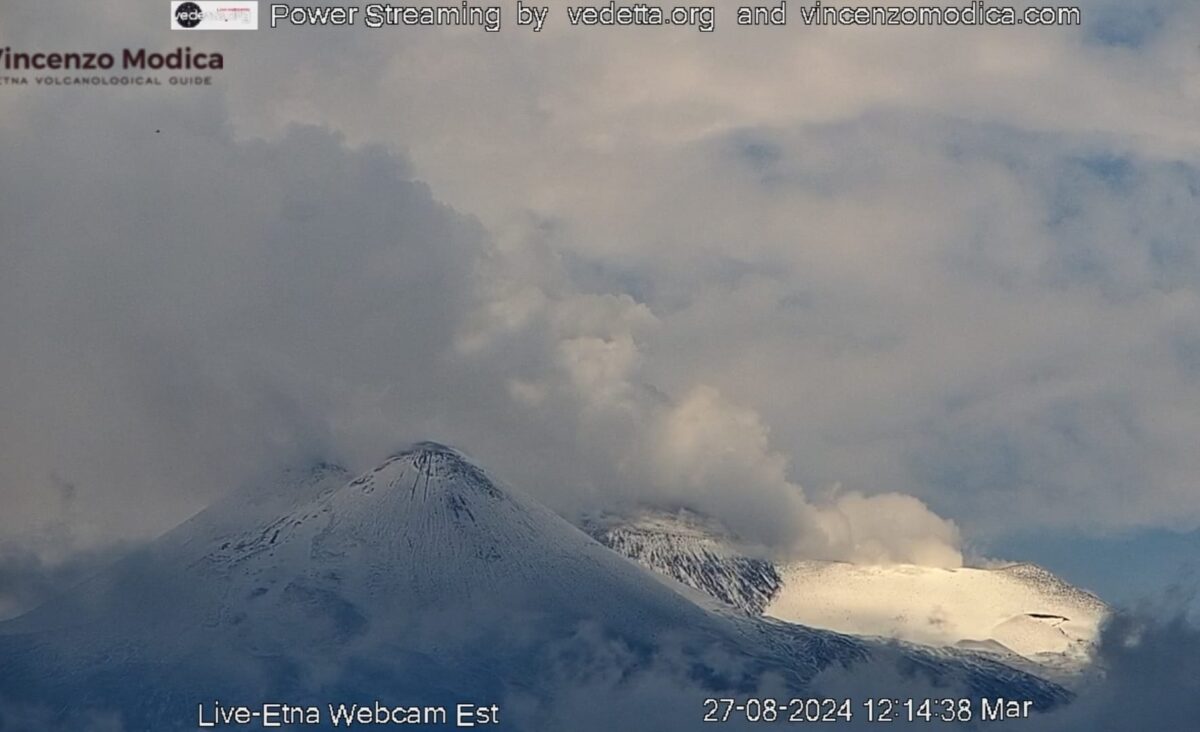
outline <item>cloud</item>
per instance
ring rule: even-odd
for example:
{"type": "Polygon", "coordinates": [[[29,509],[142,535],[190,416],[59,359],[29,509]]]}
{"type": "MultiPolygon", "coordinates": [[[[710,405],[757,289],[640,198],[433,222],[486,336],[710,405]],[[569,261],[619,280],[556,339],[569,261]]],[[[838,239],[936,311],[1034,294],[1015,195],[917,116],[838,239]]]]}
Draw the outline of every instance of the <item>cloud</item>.
{"type": "Polygon", "coordinates": [[[56,595],[66,592],[82,580],[108,566],[124,553],[127,548],[123,544],[109,545],[101,550],[76,551],[70,541],[63,541],[58,546],[33,548],[25,545],[0,545],[0,620],[14,617],[56,595]],[[69,556],[55,561],[46,559],[45,554],[60,554],[66,551],[69,556]]]}
{"type": "MultiPolygon", "coordinates": [[[[263,33],[252,47],[214,37],[237,69],[211,91],[7,96],[0,102],[0,166],[23,174],[0,180],[1,468],[6,509],[0,529],[15,537],[61,517],[47,489],[52,473],[78,486],[77,543],[150,535],[270,466],[320,452],[361,465],[403,441],[433,437],[465,446],[486,465],[564,512],[640,498],[693,505],[781,552],[954,564],[960,525],[969,535],[1064,525],[1093,531],[1200,522],[1194,479],[1200,467],[1185,437],[1200,428],[1196,332],[1196,111],[1190,5],[1163,1],[1135,42],[1109,43],[1069,30],[759,33],[754,44],[736,27],[649,44],[641,35],[549,29],[542,35],[423,32],[398,47],[390,33],[263,33]]],[[[6,42],[162,40],[144,13],[114,11],[89,28],[21,6],[0,31],[6,42]]]]}
{"type": "Polygon", "coordinates": [[[772,445],[770,430],[756,410],[727,398],[715,387],[687,379],[679,392],[666,392],[648,375],[646,365],[664,324],[654,312],[628,295],[592,295],[572,289],[572,281],[562,273],[541,290],[495,285],[492,299],[473,318],[463,348],[473,358],[495,365],[511,358],[509,389],[513,403],[509,419],[525,417],[530,430],[539,425],[564,425],[552,439],[567,441],[570,461],[549,460],[524,469],[496,454],[495,461],[522,476],[521,484],[545,485],[547,472],[565,471],[558,484],[594,486],[580,497],[543,492],[543,498],[565,509],[612,509],[631,504],[652,504],[691,508],[716,517],[747,541],[758,542],[784,554],[845,560],[932,563],[942,567],[961,565],[958,530],[913,497],[895,495],[867,496],[854,491],[830,500],[812,501],[790,477],[790,460],[772,445]],[[590,461],[581,470],[572,464],[580,454],[590,461]],[[889,511],[886,522],[873,518],[879,511],[889,511]],[[515,358],[512,343],[524,344],[515,358]],[[549,357],[529,359],[540,350],[549,357]]]}
{"type": "MultiPolygon", "coordinates": [[[[171,526],[218,493],[274,464],[344,450],[338,435],[371,433],[372,410],[403,402],[419,420],[431,418],[444,384],[437,360],[451,347],[456,319],[465,309],[472,263],[485,238],[479,225],[435,202],[426,187],[408,178],[400,161],[378,150],[350,151],[326,130],[297,129],[281,144],[234,142],[211,98],[160,107],[144,101],[98,109],[79,97],[49,103],[43,124],[23,126],[0,146],[5,169],[26,171],[4,181],[3,311],[0,334],[7,347],[0,388],[5,531],[15,533],[52,520],[69,520],[82,543],[126,535],[142,538],[171,526]],[[74,508],[65,519],[53,483],[60,480],[74,484],[74,508]],[[104,132],[98,145],[87,130],[104,132]]],[[[365,449],[379,455],[404,436],[394,424],[365,449]]]]}
{"type": "Polygon", "coordinates": [[[1101,732],[1120,732],[1140,728],[1177,732],[1193,729],[1200,710],[1200,628],[1195,623],[1192,593],[1177,592],[1162,601],[1116,612],[1110,617],[1102,629],[1096,663],[1099,671],[1070,704],[1038,721],[1039,728],[1051,732],[1085,729],[1101,732]]]}
{"type": "Polygon", "coordinates": [[[5,283],[0,337],[17,357],[4,363],[2,404],[7,533],[30,540],[62,521],[74,530],[57,542],[59,552],[154,536],[231,486],[260,479],[271,467],[324,456],[364,467],[401,442],[434,437],[467,447],[487,465],[567,514],[628,503],[687,505],[711,513],[748,539],[785,553],[903,561],[928,560],[927,542],[946,543],[938,562],[956,556],[956,532],[914,499],[897,505],[896,527],[864,520],[873,497],[817,507],[788,476],[789,460],[774,447],[760,414],[698,380],[671,392],[659,388],[644,366],[662,325],[654,311],[624,292],[585,292],[566,269],[497,245],[477,222],[440,204],[399,158],[378,147],[351,148],[329,130],[296,126],[281,141],[238,141],[226,125],[218,98],[180,101],[167,113],[142,101],[98,111],[78,97],[48,102],[41,125],[23,125],[0,149],[5,168],[31,171],[20,183],[5,182],[5,283]],[[70,511],[46,487],[70,484],[70,511]],[[83,129],[110,131],[107,144],[97,147],[83,129]],[[907,527],[943,527],[936,536],[909,536],[907,527]],[[53,206],[25,207],[24,199],[55,202],[53,206]]]}
{"type": "MultiPolygon", "coordinates": [[[[361,467],[406,440],[449,440],[562,512],[641,501],[694,506],[783,554],[956,565],[960,524],[969,535],[1070,527],[1093,531],[1200,524],[1194,437],[1200,429],[1200,258],[1195,245],[1200,177],[1194,4],[1161,1],[1142,8],[1087,2],[1084,32],[817,31],[748,35],[734,28],[654,44],[640,35],[548,29],[543,36],[421,33],[398,45],[390,34],[260,33],[253,48],[217,38],[239,71],[209,93],[7,94],[0,101],[0,389],[0,608],[22,608],[84,575],[116,540],[153,537],[236,483],[252,482],[272,467],[321,454],[361,467]]],[[[1107,674],[1039,729],[1186,730],[1195,719],[1197,630],[1180,615],[1118,615],[1105,630],[1100,655],[1107,674]]],[[[4,44],[162,43],[161,18],[116,10],[85,26],[39,4],[18,4],[0,29],[4,44]]],[[[648,712],[671,690],[649,685],[637,708],[648,712]]]]}
{"type": "MultiPolygon", "coordinates": [[[[344,67],[265,63],[284,84],[237,95],[230,108],[235,127],[270,136],[294,118],[333,124],[351,140],[381,141],[403,151],[442,199],[478,216],[520,273],[497,307],[508,318],[528,317],[534,296],[561,305],[572,286],[594,296],[628,297],[654,319],[630,341],[607,340],[605,369],[635,369],[658,395],[680,400],[706,386],[769,427],[773,449],[788,457],[790,480],[815,489],[841,482],[850,492],[911,494],[982,539],[1030,525],[1102,532],[1149,526],[1194,527],[1200,519],[1192,478],[1199,468],[1183,437],[1196,429],[1196,352],[1195,224],[1197,90],[1193,78],[1195,6],[1170,0],[1129,8],[1109,1],[1083,2],[1083,29],[1006,29],[977,34],[934,29],[720,29],[714,34],[671,33],[670,44],[648,43],[637,34],[577,32],[560,25],[540,34],[426,34],[397,51],[383,37],[359,33],[350,52],[367,68],[346,85],[344,67]],[[354,97],[397,108],[400,122],[361,112],[354,97]]],[[[507,388],[525,404],[546,398],[537,376],[516,378],[507,388]]],[[[272,54],[292,49],[300,34],[271,35],[272,54]]],[[[587,341],[563,346],[562,360],[580,356],[587,341]]]]}

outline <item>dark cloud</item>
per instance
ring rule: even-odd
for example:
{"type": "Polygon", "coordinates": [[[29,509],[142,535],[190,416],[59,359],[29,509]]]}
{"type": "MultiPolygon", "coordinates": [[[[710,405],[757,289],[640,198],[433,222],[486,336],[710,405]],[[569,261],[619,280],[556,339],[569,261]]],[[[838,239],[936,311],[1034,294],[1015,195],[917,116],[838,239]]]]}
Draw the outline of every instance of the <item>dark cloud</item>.
{"type": "Polygon", "coordinates": [[[1097,666],[1101,675],[1083,688],[1075,702],[1045,720],[1043,729],[1049,732],[1084,730],[1099,732],[1125,732],[1142,729],[1170,732],[1187,732],[1196,728],[1196,721],[1200,716],[1200,630],[1189,596],[1185,594],[1157,607],[1148,606],[1115,613],[1103,628],[1098,651],[1097,666]]]}
{"type": "Polygon", "coordinates": [[[74,521],[78,540],[160,533],[221,492],[278,463],[345,451],[344,431],[367,431],[335,423],[405,407],[411,434],[396,423],[385,424],[365,453],[375,457],[398,442],[423,436],[417,422],[436,416],[447,379],[443,361],[471,295],[472,270],[484,237],[478,225],[438,204],[397,158],[378,148],[349,149],[332,132],[298,127],[280,144],[234,140],[213,99],[161,106],[143,100],[99,109],[78,96],[25,110],[40,120],[5,138],[0,154],[4,169],[24,171],[1,181],[3,230],[0,332],[6,356],[0,364],[1,484],[7,506],[0,527],[11,535],[61,520],[74,521]],[[156,136],[144,120],[152,118],[166,133],[156,136]],[[71,498],[71,515],[63,518],[63,497],[71,498]]]}
{"type": "MultiPolygon", "coordinates": [[[[954,729],[1054,732],[1130,732],[1143,729],[1161,732],[1191,732],[1200,711],[1200,629],[1186,599],[1175,598],[1170,602],[1115,613],[1104,626],[1094,667],[1085,672],[1086,681],[1075,684],[1073,700],[1050,712],[1016,720],[954,723],[954,729]]],[[[860,699],[886,697],[905,699],[944,698],[961,692],[931,683],[919,674],[907,674],[883,665],[841,670],[833,668],[819,676],[814,685],[821,694],[860,699]]],[[[851,724],[839,725],[839,729],[877,729],[860,714],[851,724]]],[[[901,719],[886,726],[910,729],[928,729],[931,724],[920,719],[909,726],[901,719]]]]}

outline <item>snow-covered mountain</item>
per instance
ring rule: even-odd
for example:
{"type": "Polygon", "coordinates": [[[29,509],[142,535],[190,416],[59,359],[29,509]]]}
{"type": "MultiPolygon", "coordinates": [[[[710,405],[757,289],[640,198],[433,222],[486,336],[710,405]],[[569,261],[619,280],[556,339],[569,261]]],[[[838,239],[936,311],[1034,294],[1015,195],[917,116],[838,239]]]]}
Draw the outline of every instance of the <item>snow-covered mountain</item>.
{"type": "Polygon", "coordinates": [[[0,729],[193,729],[200,703],[261,704],[383,703],[390,705],[498,704],[504,711],[501,729],[691,729],[701,726],[703,697],[800,694],[832,683],[821,672],[837,669],[837,688],[862,680],[861,692],[894,695],[904,681],[957,693],[1027,699],[1044,709],[1068,698],[1060,687],[975,654],[930,652],[874,643],[695,602],[520,493],[501,486],[455,450],[425,442],[352,479],[338,466],[322,464],[265,490],[232,495],[67,595],[0,627],[0,729]],[[878,678],[890,679],[888,688],[870,688],[878,678]]]}
{"type": "Polygon", "coordinates": [[[582,524],[597,540],[648,568],[750,614],[761,614],[782,620],[862,636],[881,636],[937,647],[958,647],[1005,657],[1014,655],[1057,671],[1074,671],[1086,663],[1108,608],[1095,596],[1070,585],[1043,569],[1026,563],[991,569],[973,568],[945,569],[907,565],[867,566],[836,562],[808,561],[777,564],[761,556],[748,555],[737,539],[715,522],[688,511],[643,510],[624,518],[605,516],[603,521],[587,520],[582,524]]]}

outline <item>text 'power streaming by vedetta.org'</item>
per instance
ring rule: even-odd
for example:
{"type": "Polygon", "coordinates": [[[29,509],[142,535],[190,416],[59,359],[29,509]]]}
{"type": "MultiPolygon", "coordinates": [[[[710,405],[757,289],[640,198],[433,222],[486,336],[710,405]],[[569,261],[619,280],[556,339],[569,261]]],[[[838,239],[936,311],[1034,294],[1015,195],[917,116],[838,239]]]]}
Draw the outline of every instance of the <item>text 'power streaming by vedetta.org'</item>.
{"type": "MultiPolygon", "coordinates": [[[[490,32],[500,31],[506,14],[513,14],[516,26],[542,32],[552,15],[561,15],[571,27],[690,27],[708,33],[718,26],[718,8],[714,5],[663,6],[641,2],[568,5],[560,9],[517,0],[512,6],[477,5],[465,0],[456,5],[395,5],[378,2],[361,6],[305,6],[276,3],[269,7],[269,28],[359,26],[371,29],[394,27],[441,27],[474,26],[490,32]]],[[[834,6],[820,3],[791,4],[786,0],[771,3],[729,6],[732,26],[783,26],[795,21],[801,26],[844,27],[974,27],[1079,26],[1083,14],[1077,6],[1033,6],[1019,7],[994,5],[978,0],[959,6],[834,6]]]]}

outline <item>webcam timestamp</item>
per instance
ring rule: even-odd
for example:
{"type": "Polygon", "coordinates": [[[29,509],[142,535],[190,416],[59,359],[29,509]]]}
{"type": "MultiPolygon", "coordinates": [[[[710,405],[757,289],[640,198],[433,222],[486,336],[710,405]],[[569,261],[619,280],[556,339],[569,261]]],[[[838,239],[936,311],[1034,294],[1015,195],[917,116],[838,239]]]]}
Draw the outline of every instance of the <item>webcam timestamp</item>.
{"type": "Polygon", "coordinates": [[[766,698],[705,698],[703,721],[707,723],[738,722],[763,723],[831,723],[855,721],[880,724],[924,722],[931,723],[959,723],[1000,721],[1029,718],[1033,711],[1033,701],[1000,697],[988,698],[951,697],[939,698],[904,698],[886,697],[868,698],[857,702],[848,698],[766,698]]]}

